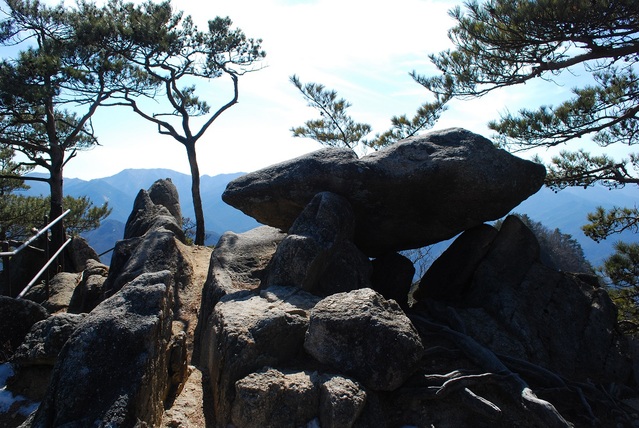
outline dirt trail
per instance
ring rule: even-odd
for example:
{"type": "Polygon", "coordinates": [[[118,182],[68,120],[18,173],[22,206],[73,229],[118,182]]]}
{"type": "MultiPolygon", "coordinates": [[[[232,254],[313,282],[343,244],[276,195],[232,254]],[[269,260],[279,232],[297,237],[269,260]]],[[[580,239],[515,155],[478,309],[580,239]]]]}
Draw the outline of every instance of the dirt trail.
{"type": "MultiPolygon", "coordinates": [[[[180,293],[181,309],[177,316],[177,328],[183,328],[187,333],[188,360],[190,362],[193,348],[194,331],[197,324],[203,285],[207,277],[212,249],[207,247],[199,246],[182,246],[182,252],[188,259],[193,269],[191,285],[180,293]]],[[[207,427],[204,408],[205,396],[203,389],[203,375],[197,367],[189,366],[190,374],[180,394],[176,399],[171,408],[165,411],[163,421],[163,427],[178,428],[202,428],[207,427]]]]}

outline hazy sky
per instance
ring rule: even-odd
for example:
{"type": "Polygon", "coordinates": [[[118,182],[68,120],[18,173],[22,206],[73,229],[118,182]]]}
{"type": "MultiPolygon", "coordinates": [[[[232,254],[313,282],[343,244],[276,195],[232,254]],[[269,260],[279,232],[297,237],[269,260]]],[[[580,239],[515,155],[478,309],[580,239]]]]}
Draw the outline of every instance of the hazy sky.
{"type": "MultiPolygon", "coordinates": [[[[317,82],[335,90],[354,105],[349,110],[355,120],[373,125],[373,133],[387,130],[392,115],[412,115],[423,102],[431,100],[429,92],[413,81],[408,73],[414,70],[425,75],[437,73],[426,55],[451,47],[446,31],[455,24],[446,11],[462,2],[446,0],[398,0],[390,1],[368,0],[172,0],[173,7],[193,16],[199,27],[204,29],[208,20],[218,16],[227,16],[250,37],[263,39],[263,47],[267,54],[263,69],[240,77],[240,102],[220,116],[196,146],[201,174],[212,175],[223,173],[252,171],[320,148],[319,144],[311,140],[291,137],[290,128],[317,116],[288,79],[296,73],[303,82],[317,82]]],[[[167,136],[159,136],[156,128],[126,109],[104,108],[97,113],[94,123],[101,146],[81,153],[65,167],[65,176],[87,179],[110,176],[126,168],[167,168],[189,173],[184,147],[167,136]]],[[[552,103],[567,96],[570,87],[540,81],[498,92],[474,101],[453,101],[434,129],[459,126],[490,137],[486,123],[506,111],[552,103]]],[[[230,98],[231,81],[224,77],[211,82],[200,82],[197,93],[214,106],[224,105],[230,98]]]]}

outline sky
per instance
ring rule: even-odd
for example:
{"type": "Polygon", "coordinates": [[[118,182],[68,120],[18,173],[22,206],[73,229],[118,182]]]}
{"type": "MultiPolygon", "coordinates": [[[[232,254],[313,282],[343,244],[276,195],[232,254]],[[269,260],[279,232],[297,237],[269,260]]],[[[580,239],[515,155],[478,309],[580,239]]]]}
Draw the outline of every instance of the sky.
{"type": "MultiPolygon", "coordinates": [[[[413,71],[425,75],[437,74],[427,55],[452,47],[446,33],[454,24],[447,11],[462,2],[447,0],[297,0],[172,0],[173,7],[192,16],[199,28],[205,28],[207,20],[226,15],[250,38],[261,38],[266,57],[258,70],[241,76],[239,84],[239,102],[221,115],[196,145],[201,175],[254,171],[322,148],[313,140],[293,137],[290,129],[318,116],[307,104],[301,94],[289,81],[290,75],[296,74],[303,83],[314,82],[335,90],[353,105],[348,111],[356,121],[372,124],[374,134],[388,130],[391,116],[405,114],[411,117],[418,107],[433,98],[426,89],[414,82],[409,73],[413,71]]],[[[126,168],[168,168],[189,174],[185,148],[170,137],[158,135],[156,127],[124,108],[101,108],[93,119],[100,146],[80,153],[65,168],[65,177],[89,179],[111,176],[126,168]]],[[[570,85],[536,81],[524,85],[500,90],[478,99],[468,101],[454,100],[433,129],[462,127],[488,137],[492,135],[486,123],[506,112],[556,102],[569,96],[570,85]]],[[[230,100],[232,85],[230,78],[223,78],[198,82],[196,93],[215,108],[230,100]]]]}

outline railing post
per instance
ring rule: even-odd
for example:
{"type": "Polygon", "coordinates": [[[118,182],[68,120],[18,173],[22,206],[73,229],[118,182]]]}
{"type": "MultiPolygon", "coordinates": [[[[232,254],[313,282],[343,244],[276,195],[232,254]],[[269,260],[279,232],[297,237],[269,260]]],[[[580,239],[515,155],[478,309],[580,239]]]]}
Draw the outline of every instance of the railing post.
{"type": "MultiPolygon", "coordinates": [[[[44,236],[45,263],[50,260],[49,253],[49,240],[50,230],[49,228],[44,236]]],[[[50,297],[49,281],[50,279],[50,269],[46,269],[45,284],[45,291],[47,299],[50,297]]],[[[44,219],[44,227],[47,227],[49,221],[48,215],[45,214],[44,219]]]]}
{"type": "MultiPolygon", "coordinates": [[[[11,291],[11,277],[9,267],[10,256],[3,256],[2,260],[3,264],[3,281],[7,289],[8,296],[12,296],[11,291]]],[[[9,245],[8,241],[2,241],[2,252],[9,252],[9,245]]]]}

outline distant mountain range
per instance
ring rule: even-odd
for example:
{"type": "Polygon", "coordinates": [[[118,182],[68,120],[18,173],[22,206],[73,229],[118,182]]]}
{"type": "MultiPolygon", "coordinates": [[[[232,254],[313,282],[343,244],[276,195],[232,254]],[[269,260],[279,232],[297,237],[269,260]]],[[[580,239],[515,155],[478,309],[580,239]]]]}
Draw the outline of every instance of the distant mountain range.
{"type": "MultiPolygon", "coordinates": [[[[157,179],[170,178],[179,193],[183,217],[195,218],[191,193],[191,179],[189,175],[166,169],[126,169],[115,175],[103,178],[88,180],[73,178],[65,178],[64,186],[65,194],[76,197],[88,196],[96,206],[107,202],[112,209],[111,215],[103,221],[99,229],[82,234],[99,254],[113,248],[116,241],[122,239],[125,224],[131,212],[134,200],[141,189],[148,189],[157,179]]],[[[245,173],[235,173],[201,177],[201,186],[207,238],[205,242],[208,246],[216,244],[221,234],[228,230],[240,233],[251,229],[259,225],[255,220],[223,202],[220,197],[228,182],[245,173]]],[[[31,187],[25,194],[32,195],[48,195],[48,185],[36,181],[28,183],[31,187]]],[[[110,252],[100,258],[105,263],[110,262],[110,252]]]]}
{"type": "MultiPolygon", "coordinates": [[[[634,206],[637,202],[637,190],[631,187],[613,190],[599,187],[585,189],[579,188],[569,188],[556,193],[545,187],[515,208],[513,212],[522,213],[552,229],[558,228],[564,233],[572,235],[581,245],[588,260],[595,266],[600,265],[604,258],[612,254],[614,241],[622,240],[632,242],[639,242],[639,234],[628,232],[613,237],[600,243],[596,243],[584,235],[580,227],[587,222],[587,214],[600,205],[605,207],[620,206],[634,206]]],[[[183,216],[194,218],[190,188],[192,179],[188,175],[167,169],[128,169],[110,177],[90,180],[71,178],[65,179],[65,193],[76,197],[86,195],[98,206],[108,201],[113,210],[110,216],[104,221],[99,229],[89,232],[84,235],[93,247],[100,253],[113,247],[114,243],[123,237],[124,225],[131,211],[134,200],[140,189],[148,189],[152,183],[161,178],[169,178],[177,187],[180,197],[183,216]]],[[[244,232],[259,225],[256,221],[222,201],[221,196],[228,182],[245,173],[235,173],[201,177],[201,193],[203,200],[208,245],[214,245],[224,231],[244,232]]],[[[30,182],[31,188],[27,193],[32,195],[48,194],[48,187],[44,183],[30,182]]],[[[110,253],[101,258],[107,264],[110,259],[110,253]]]]}

